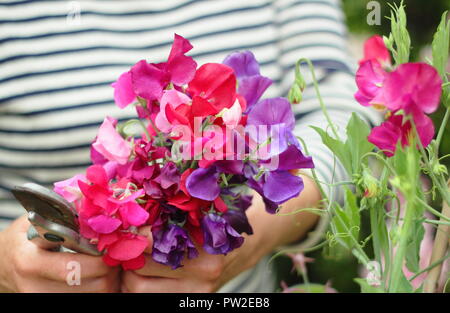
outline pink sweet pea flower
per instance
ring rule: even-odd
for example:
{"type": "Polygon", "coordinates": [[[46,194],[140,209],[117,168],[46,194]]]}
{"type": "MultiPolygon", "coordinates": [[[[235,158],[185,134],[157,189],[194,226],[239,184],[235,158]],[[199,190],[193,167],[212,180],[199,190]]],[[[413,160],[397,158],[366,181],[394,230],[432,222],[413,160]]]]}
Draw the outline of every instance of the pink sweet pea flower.
{"type": "Polygon", "coordinates": [[[133,89],[131,72],[129,71],[122,74],[121,75],[116,82],[111,85],[114,89],[114,98],[115,102],[119,108],[123,109],[128,105],[136,101],[136,95],[133,89]]]}
{"type": "Polygon", "coordinates": [[[155,119],[155,123],[159,130],[166,133],[170,132],[172,128],[172,124],[168,120],[166,116],[166,106],[170,105],[174,109],[183,104],[187,104],[191,102],[191,99],[185,94],[175,90],[166,90],[161,98],[160,103],[160,110],[155,119]]]}
{"type": "Polygon", "coordinates": [[[442,80],[437,71],[434,67],[425,63],[407,63],[401,65],[394,71],[389,74],[384,82],[383,91],[386,107],[392,111],[396,111],[402,109],[407,113],[414,113],[418,111],[429,114],[435,112],[439,106],[442,89],[442,80]]]}
{"type": "Polygon", "coordinates": [[[364,58],[360,61],[360,65],[368,60],[375,60],[384,67],[391,66],[391,58],[389,50],[385,47],[384,41],[382,37],[378,35],[374,35],[364,42],[364,58]]]}
{"type": "Polygon", "coordinates": [[[61,181],[54,183],[54,191],[60,195],[64,198],[69,202],[74,202],[80,199],[81,199],[82,195],[81,190],[80,190],[78,185],[78,181],[81,181],[86,182],[87,180],[86,176],[82,174],[78,174],[73,177],[66,180],[61,181]]]}
{"type": "Polygon", "coordinates": [[[372,59],[362,62],[356,74],[356,83],[358,87],[358,90],[355,95],[355,99],[363,106],[373,106],[380,109],[384,107],[383,106],[385,101],[383,95],[384,95],[383,88],[384,82],[388,74],[381,66],[377,61],[372,59]]]}
{"type": "Polygon", "coordinates": [[[124,164],[127,162],[131,152],[131,148],[128,142],[124,140],[116,130],[114,125],[117,121],[109,117],[106,117],[103,122],[99,129],[97,137],[93,144],[93,148],[107,159],[111,161],[114,161],[120,164],[124,164]]]}

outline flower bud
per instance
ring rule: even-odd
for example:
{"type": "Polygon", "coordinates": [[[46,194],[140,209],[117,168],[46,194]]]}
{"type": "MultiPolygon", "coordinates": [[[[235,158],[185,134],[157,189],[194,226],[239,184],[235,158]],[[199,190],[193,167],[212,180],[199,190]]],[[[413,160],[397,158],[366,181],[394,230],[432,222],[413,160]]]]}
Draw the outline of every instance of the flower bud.
{"type": "Polygon", "coordinates": [[[362,175],[362,184],[365,191],[364,192],[364,197],[369,198],[376,197],[379,193],[380,189],[378,181],[375,177],[373,177],[368,168],[364,167],[362,175]]]}
{"type": "Polygon", "coordinates": [[[295,104],[297,104],[301,102],[302,98],[302,92],[300,88],[297,84],[294,83],[289,91],[288,95],[288,99],[290,103],[295,104]]]}

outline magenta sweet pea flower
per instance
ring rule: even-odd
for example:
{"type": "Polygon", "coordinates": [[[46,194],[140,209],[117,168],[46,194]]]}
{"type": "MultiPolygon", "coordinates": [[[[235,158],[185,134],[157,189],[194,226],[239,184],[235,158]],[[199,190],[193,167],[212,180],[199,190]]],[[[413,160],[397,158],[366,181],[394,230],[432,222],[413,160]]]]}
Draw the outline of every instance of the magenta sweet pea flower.
{"type": "Polygon", "coordinates": [[[111,217],[112,216],[103,215],[101,214],[87,219],[87,223],[91,228],[91,229],[100,234],[108,234],[113,232],[119,228],[119,227],[122,223],[119,219],[111,217]]]}
{"type": "MultiPolygon", "coordinates": [[[[372,143],[385,153],[386,156],[391,157],[394,155],[399,141],[403,147],[409,145],[409,137],[412,130],[411,124],[408,120],[405,123],[403,115],[392,115],[387,121],[383,122],[380,126],[374,127],[368,137],[368,141],[372,143]]],[[[421,142],[424,147],[427,147],[434,137],[434,126],[432,121],[429,117],[422,113],[415,115],[414,120],[421,142]]]]}
{"type": "Polygon", "coordinates": [[[107,159],[111,161],[115,161],[120,164],[125,164],[128,160],[131,152],[131,148],[128,142],[124,140],[116,130],[114,125],[118,122],[110,117],[106,117],[101,125],[96,139],[92,146],[96,151],[102,155],[107,159]]]}
{"type": "Polygon", "coordinates": [[[163,91],[164,87],[169,83],[169,78],[163,69],[159,68],[157,65],[148,63],[146,60],[141,60],[132,67],[130,71],[131,75],[132,84],[134,91],[136,95],[149,101],[158,100],[161,98],[163,91]]]}
{"type": "Polygon", "coordinates": [[[388,75],[384,83],[383,91],[386,107],[392,111],[396,111],[402,109],[407,113],[416,113],[413,111],[419,111],[429,114],[435,112],[439,106],[442,89],[442,80],[436,69],[432,66],[425,63],[407,63],[401,65],[394,71],[388,75]]]}
{"type": "Polygon", "coordinates": [[[119,108],[123,109],[128,105],[136,101],[136,95],[133,88],[131,72],[129,71],[122,74],[118,79],[118,80],[111,85],[114,89],[114,98],[115,102],[119,108]]]}
{"type": "Polygon", "coordinates": [[[193,58],[184,55],[193,48],[188,40],[176,34],[174,40],[167,62],[159,63],[149,63],[145,60],[138,61],[128,72],[122,74],[117,81],[112,84],[114,88],[114,98],[117,105],[121,108],[123,108],[135,101],[137,96],[149,101],[160,100],[164,89],[170,82],[177,86],[181,86],[190,82],[194,77],[197,65],[193,58]]]}
{"type": "Polygon", "coordinates": [[[168,60],[165,64],[165,71],[169,73],[170,77],[170,81],[177,86],[181,86],[190,82],[193,78],[195,74],[197,64],[192,58],[185,55],[186,53],[190,51],[193,47],[189,41],[181,36],[177,34],[175,34],[174,40],[169,56],[168,60]]]}
{"type": "Polygon", "coordinates": [[[384,71],[382,67],[378,61],[371,59],[366,61],[362,62],[356,74],[356,82],[358,89],[355,95],[355,99],[363,106],[373,106],[376,108],[383,108],[385,101],[383,95],[383,88],[384,82],[388,73],[384,71]]]}

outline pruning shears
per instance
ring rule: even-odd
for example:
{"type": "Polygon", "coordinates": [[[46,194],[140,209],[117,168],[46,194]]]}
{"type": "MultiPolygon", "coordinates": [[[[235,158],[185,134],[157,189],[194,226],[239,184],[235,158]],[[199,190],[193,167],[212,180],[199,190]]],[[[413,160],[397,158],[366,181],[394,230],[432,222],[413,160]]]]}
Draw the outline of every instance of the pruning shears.
{"type": "Polygon", "coordinates": [[[85,238],[80,235],[77,220],[77,213],[70,203],[58,194],[53,191],[35,183],[27,183],[21,186],[15,186],[12,191],[13,195],[22,205],[28,213],[28,219],[31,223],[27,235],[28,239],[40,247],[49,250],[59,251],[61,246],[76,252],[97,256],[101,255],[101,252],[85,238]]]}

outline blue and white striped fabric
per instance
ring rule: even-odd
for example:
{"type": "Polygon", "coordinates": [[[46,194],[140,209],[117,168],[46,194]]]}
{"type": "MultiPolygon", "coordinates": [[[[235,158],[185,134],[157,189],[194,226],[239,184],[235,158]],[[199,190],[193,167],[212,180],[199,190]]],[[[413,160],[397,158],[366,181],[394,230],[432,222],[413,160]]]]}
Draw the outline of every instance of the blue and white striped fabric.
{"type": "MultiPolygon", "coordinates": [[[[198,63],[221,62],[227,54],[237,50],[252,50],[261,64],[262,74],[275,80],[265,96],[286,96],[293,79],[293,71],[296,60],[302,56],[313,60],[319,76],[324,99],[336,124],[342,132],[352,111],[358,111],[364,119],[372,123],[380,119],[376,113],[364,109],[352,99],[355,88],[353,76],[355,65],[348,57],[346,46],[346,33],[339,0],[214,0],[204,1],[182,0],[152,1],[18,1],[0,1],[0,230],[24,212],[11,198],[9,190],[12,186],[30,181],[49,186],[84,170],[89,164],[89,146],[105,114],[124,120],[134,115],[133,109],[119,110],[113,102],[112,82],[138,60],[145,58],[153,62],[160,62],[167,58],[174,33],[178,33],[191,41],[194,47],[190,54],[195,57],[198,63]]],[[[338,163],[334,171],[334,158],[309,125],[316,125],[326,129],[326,123],[312,89],[307,87],[303,102],[293,108],[298,122],[297,134],[304,138],[314,159],[321,180],[329,182],[334,172],[334,181],[344,180],[345,175],[338,163]]],[[[268,267],[260,265],[236,278],[223,290],[256,292],[272,290],[271,277],[257,283],[252,279],[256,277],[261,280],[268,267]]],[[[306,241],[312,244],[319,236],[312,236],[306,241]]],[[[322,222],[316,233],[320,233],[326,223],[322,222]]]]}

